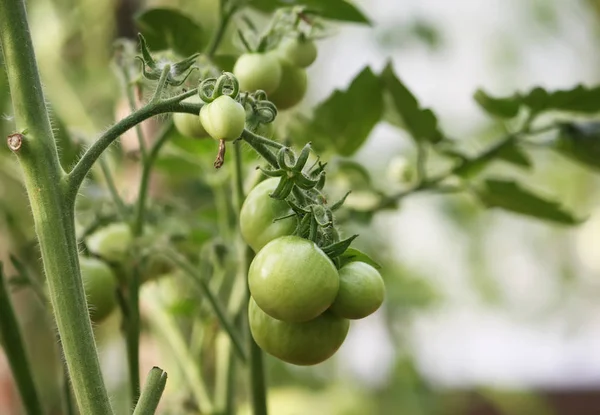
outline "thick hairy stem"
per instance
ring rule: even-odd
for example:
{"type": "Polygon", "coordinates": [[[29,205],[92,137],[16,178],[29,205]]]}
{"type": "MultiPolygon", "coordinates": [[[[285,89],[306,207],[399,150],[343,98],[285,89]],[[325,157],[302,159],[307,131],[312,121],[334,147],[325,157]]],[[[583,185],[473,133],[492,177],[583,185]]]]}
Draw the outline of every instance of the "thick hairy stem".
{"type": "Polygon", "coordinates": [[[26,351],[12,304],[8,290],[5,284],[2,264],[0,261],[0,317],[0,332],[4,347],[15,382],[21,396],[23,405],[28,415],[37,415],[42,413],[42,407],[35,386],[26,351]]]}
{"type": "Polygon", "coordinates": [[[76,399],[81,413],[95,415],[113,414],[103,381],[80,274],[74,222],[74,199],[67,199],[63,180],[65,176],[59,162],[56,145],[53,137],[37,68],[23,0],[0,0],[0,35],[17,128],[23,133],[20,137],[19,146],[13,148],[23,170],[24,180],[29,198],[55,317],[76,399]]]}

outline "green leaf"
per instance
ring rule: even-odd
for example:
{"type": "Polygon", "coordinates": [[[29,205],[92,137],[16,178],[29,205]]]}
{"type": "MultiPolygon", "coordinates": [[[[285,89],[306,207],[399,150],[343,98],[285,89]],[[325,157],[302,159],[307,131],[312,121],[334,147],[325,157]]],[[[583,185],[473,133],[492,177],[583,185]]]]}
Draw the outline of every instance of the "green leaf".
{"type": "Polygon", "coordinates": [[[395,74],[391,63],[389,63],[384,70],[381,75],[387,93],[391,94],[393,104],[397,113],[401,118],[405,127],[415,140],[419,141],[423,140],[437,143],[443,139],[443,135],[438,128],[437,116],[429,109],[422,109],[414,96],[395,74]]]}
{"type": "Polygon", "coordinates": [[[529,170],[533,166],[532,162],[527,153],[522,149],[516,142],[511,145],[504,147],[499,151],[497,155],[498,159],[505,161],[519,167],[529,170]]]}
{"type": "Polygon", "coordinates": [[[364,143],[375,125],[380,121],[383,111],[382,90],[379,78],[367,67],[354,79],[346,91],[335,90],[328,99],[318,105],[314,112],[314,118],[300,128],[298,134],[309,138],[314,143],[316,148],[322,147],[326,144],[333,147],[339,155],[349,156],[355,153],[364,143]]]}
{"type": "Polygon", "coordinates": [[[577,162],[596,170],[600,170],[600,122],[590,122],[586,123],[565,123],[560,126],[560,134],[554,145],[555,150],[577,162]]]}
{"type": "Polygon", "coordinates": [[[312,11],[318,12],[320,16],[327,19],[363,24],[371,24],[367,17],[354,5],[344,0],[255,0],[249,4],[253,7],[264,12],[271,12],[279,8],[297,5],[305,5],[312,11]]]}
{"type": "Polygon", "coordinates": [[[136,23],[152,50],[163,50],[170,49],[184,56],[188,56],[203,50],[207,40],[199,23],[177,10],[166,8],[154,8],[143,11],[135,16],[136,23]]]}
{"type": "Polygon", "coordinates": [[[491,115],[503,118],[513,118],[518,114],[521,104],[519,97],[517,95],[505,98],[494,98],[479,88],[475,93],[474,96],[475,101],[479,104],[481,108],[491,115]]]}
{"type": "Polygon", "coordinates": [[[237,56],[233,55],[217,55],[212,58],[213,62],[220,70],[228,72],[232,72],[236,61],[237,61],[237,56]]]}
{"type": "Polygon", "coordinates": [[[340,268],[350,262],[363,262],[368,264],[372,266],[377,269],[382,269],[381,265],[376,262],[366,254],[354,248],[349,248],[339,257],[340,261],[340,268]]]}
{"type": "Polygon", "coordinates": [[[498,207],[516,213],[545,220],[567,225],[575,225],[581,223],[582,220],[575,218],[574,215],[564,210],[560,204],[554,201],[546,199],[533,193],[529,190],[522,187],[513,181],[493,179],[489,179],[484,182],[483,186],[476,190],[477,195],[486,206],[491,208],[498,207]]]}

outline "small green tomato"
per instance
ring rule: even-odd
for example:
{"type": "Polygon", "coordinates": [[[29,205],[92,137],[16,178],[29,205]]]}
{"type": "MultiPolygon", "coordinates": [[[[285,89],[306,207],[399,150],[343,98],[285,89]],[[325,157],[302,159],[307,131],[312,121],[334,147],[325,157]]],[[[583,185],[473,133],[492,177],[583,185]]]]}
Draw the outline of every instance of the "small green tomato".
{"type": "Polygon", "coordinates": [[[217,140],[232,141],[240,137],[244,129],[245,125],[246,113],[242,105],[229,96],[223,95],[214,100],[214,101],[203,106],[200,112],[200,120],[205,129],[211,137],[217,140]]]}
{"type": "Polygon", "coordinates": [[[250,91],[263,90],[268,94],[274,91],[278,87],[281,80],[282,70],[280,63],[276,56],[268,53],[247,53],[240,56],[236,62],[232,72],[236,77],[239,83],[241,91],[250,91]]]}
{"type": "Polygon", "coordinates": [[[302,39],[295,37],[297,38],[287,38],[278,46],[277,51],[280,56],[301,68],[307,68],[317,59],[317,49],[315,43],[309,39],[302,39]]]}
{"type": "Polygon", "coordinates": [[[107,260],[116,262],[121,261],[125,258],[130,248],[133,241],[133,236],[129,225],[125,223],[113,223],[99,229],[87,237],[85,242],[87,247],[90,252],[107,260]]]}
{"type": "MultiPolygon", "coordinates": [[[[208,138],[209,135],[203,126],[198,115],[186,113],[173,113],[173,121],[176,128],[179,133],[186,137],[195,138],[208,138]]],[[[202,103],[200,97],[196,95],[187,99],[182,102],[195,103],[202,103]]]]}
{"type": "Polygon", "coordinates": [[[100,323],[110,315],[117,306],[115,294],[117,286],[116,278],[110,267],[105,263],[95,258],[85,257],[79,257],[80,265],[81,275],[88,306],[91,321],[95,323],[100,323]]]}
{"type": "Polygon", "coordinates": [[[279,87],[272,93],[267,98],[274,103],[280,111],[293,107],[302,101],[306,93],[308,84],[306,71],[284,58],[280,58],[280,61],[282,69],[282,77],[279,87]]]}
{"type": "Polygon", "coordinates": [[[349,262],[339,270],[340,282],[339,290],[336,298],[330,309],[335,314],[341,317],[352,319],[361,319],[373,313],[380,307],[383,302],[385,294],[385,286],[382,278],[379,272],[372,266],[363,262],[349,262]]]}

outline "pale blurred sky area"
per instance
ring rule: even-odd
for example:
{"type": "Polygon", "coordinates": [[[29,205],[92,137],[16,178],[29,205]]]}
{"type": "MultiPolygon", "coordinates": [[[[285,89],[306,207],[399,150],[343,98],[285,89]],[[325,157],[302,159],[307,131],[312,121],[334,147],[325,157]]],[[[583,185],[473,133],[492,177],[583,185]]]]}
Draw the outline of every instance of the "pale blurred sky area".
{"type": "MultiPolygon", "coordinates": [[[[450,221],[440,212],[439,197],[419,196],[407,200],[400,212],[393,215],[383,215],[376,220],[377,231],[386,236],[400,260],[430,280],[442,294],[443,302],[429,311],[416,313],[410,324],[409,348],[423,374],[435,384],[450,386],[488,385],[510,387],[581,387],[600,386],[600,246],[600,210],[583,210],[591,219],[577,229],[564,229],[500,212],[489,213],[484,217],[481,244],[485,261],[483,269],[502,295],[501,305],[493,306],[482,300],[473,286],[469,242],[474,236],[450,221]],[[565,288],[561,275],[561,262],[566,256],[577,271],[576,282],[565,288]]],[[[472,94],[479,86],[498,96],[540,85],[549,88],[569,88],[579,83],[594,84],[600,79],[597,21],[585,1],[566,0],[370,0],[358,2],[375,24],[375,30],[356,26],[342,28],[337,35],[323,42],[320,61],[310,70],[320,79],[318,90],[314,84],[310,94],[314,102],[326,98],[333,88],[343,88],[367,64],[379,72],[391,54],[397,72],[422,103],[436,111],[443,127],[453,137],[472,136],[491,122],[473,102],[472,94]],[[415,20],[428,22],[440,32],[441,45],[436,50],[417,42],[394,46],[395,31],[415,20]],[[382,39],[388,39],[387,46],[382,46],[382,39]]],[[[377,384],[384,381],[398,354],[379,314],[355,324],[339,356],[348,361],[351,372],[368,383],[377,384]]],[[[380,125],[357,157],[363,159],[397,151],[409,145],[402,132],[386,125],[380,125]]],[[[568,197],[570,185],[566,182],[556,193],[568,197]]]]}

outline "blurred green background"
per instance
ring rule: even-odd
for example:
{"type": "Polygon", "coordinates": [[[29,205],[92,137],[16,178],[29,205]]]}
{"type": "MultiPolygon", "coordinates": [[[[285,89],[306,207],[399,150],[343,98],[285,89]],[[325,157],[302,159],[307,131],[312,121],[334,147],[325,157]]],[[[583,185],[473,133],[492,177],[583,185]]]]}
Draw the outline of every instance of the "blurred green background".
{"type": "MultiPolygon", "coordinates": [[[[380,213],[368,224],[353,223],[347,231],[361,233],[356,245],[381,262],[389,296],[377,314],[354,324],[347,340],[335,358],[314,368],[296,368],[268,358],[269,401],[274,415],[332,414],[485,415],[600,414],[600,195],[599,176],[552,152],[542,149],[532,152],[536,168],[526,173],[498,164],[489,169],[519,179],[563,202],[572,212],[589,219],[579,227],[566,228],[483,208],[467,196],[417,195],[403,201],[397,210],[380,213]]],[[[303,107],[308,108],[329,96],[334,88],[344,88],[366,64],[379,71],[391,57],[399,74],[424,105],[435,110],[445,131],[475,153],[504,130],[485,116],[471,97],[479,86],[500,96],[539,85],[550,89],[571,87],[580,82],[595,86],[600,80],[600,0],[372,0],[355,2],[373,22],[373,27],[350,25],[336,27],[335,35],[320,42],[318,62],[309,70],[310,86],[303,107]]],[[[180,7],[210,33],[216,25],[218,2],[206,0],[29,0],[28,7],[32,33],[45,90],[59,137],[71,137],[60,142],[64,163],[72,163],[80,145],[128,112],[112,62],[114,40],[120,37],[136,38],[137,30],[133,16],[141,10],[155,6],[180,7]]],[[[149,324],[142,340],[142,370],[159,365],[170,374],[162,413],[181,413],[168,403],[186,400],[186,381],[171,352],[172,334],[152,332],[156,318],[180,318],[185,341],[208,342],[216,335],[207,322],[195,331],[189,315],[195,300],[183,297],[186,288],[167,279],[148,285],[142,296],[142,312],[149,324]]],[[[186,149],[174,142],[159,163],[160,183],[152,190],[157,206],[187,205],[192,216],[210,225],[205,233],[215,233],[220,175],[204,171],[191,156],[210,151],[202,148],[186,149]]],[[[41,275],[28,204],[14,158],[5,146],[0,146],[0,260],[9,263],[9,254],[17,255],[32,273],[41,275]]],[[[28,289],[20,289],[13,296],[25,333],[39,388],[52,414],[61,413],[57,375],[60,371],[51,319],[28,289]]],[[[364,165],[379,186],[394,186],[398,164],[415,159],[408,135],[382,122],[353,159],[364,165]]],[[[124,408],[127,364],[118,315],[95,329],[107,383],[115,405],[124,408]]],[[[136,163],[122,157],[136,137],[123,137],[123,144],[108,157],[124,198],[135,196],[136,163]]],[[[0,414],[19,414],[18,400],[5,359],[0,351],[0,414]]],[[[5,74],[0,77],[0,131],[3,138],[14,131],[5,74]]],[[[100,176],[85,188],[82,204],[106,200],[100,176]]],[[[210,373],[215,356],[207,354],[200,363],[210,373]]],[[[240,386],[240,414],[244,413],[245,389],[240,386]]],[[[150,121],[143,126],[151,133],[158,127],[150,121]]],[[[350,181],[341,168],[336,178],[350,181]]],[[[201,228],[195,235],[204,242],[201,228]]]]}

